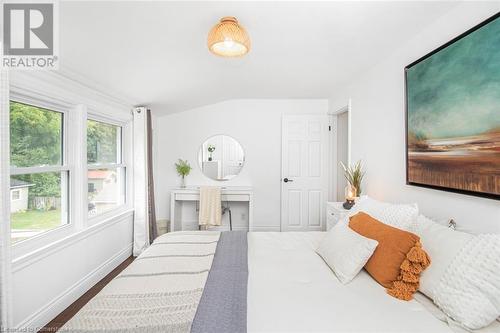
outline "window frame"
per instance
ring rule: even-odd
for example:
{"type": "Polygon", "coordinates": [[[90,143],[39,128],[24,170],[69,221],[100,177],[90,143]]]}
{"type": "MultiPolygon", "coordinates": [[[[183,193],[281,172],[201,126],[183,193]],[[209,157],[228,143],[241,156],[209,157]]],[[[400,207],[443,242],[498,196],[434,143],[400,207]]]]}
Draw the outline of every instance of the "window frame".
{"type": "Polygon", "coordinates": [[[71,185],[71,179],[74,169],[70,166],[72,161],[68,161],[70,143],[68,136],[68,120],[71,107],[62,103],[52,102],[48,102],[45,98],[41,98],[35,95],[31,96],[20,94],[15,91],[11,91],[9,98],[9,117],[10,115],[10,103],[15,102],[40,108],[59,113],[62,115],[61,134],[61,158],[60,165],[46,165],[27,167],[16,167],[10,166],[10,172],[9,177],[17,175],[57,172],[61,174],[61,202],[64,208],[64,213],[61,209],[61,225],[54,228],[43,231],[36,235],[16,242],[12,244],[12,248],[17,252],[17,249],[26,247],[30,248],[37,244],[40,247],[60,238],[58,235],[64,235],[69,233],[74,227],[71,211],[73,204],[73,195],[71,185]]]}
{"type": "MultiPolygon", "coordinates": [[[[9,100],[64,113],[63,142],[63,156],[65,165],[68,169],[68,223],[18,242],[11,244],[11,256],[14,269],[18,269],[47,255],[57,248],[68,246],[76,239],[81,239],[108,226],[123,220],[124,216],[129,216],[134,212],[133,197],[133,171],[132,150],[133,118],[131,112],[132,106],[107,95],[95,95],[93,90],[81,91],[81,87],[69,81],[69,87],[60,84],[60,76],[44,75],[32,77],[20,72],[10,78],[7,96],[9,100]],[[119,209],[106,212],[89,222],[87,199],[87,174],[86,125],[87,117],[121,126],[122,130],[121,144],[122,148],[122,164],[125,164],[126,172],[124,179],[125,205],[119,209]]],[[[5,133],[1,135],[9,142],[10,133],[5,133]]]]}
{"type": "MultiPolygon", "coordinates": [[[[119,146],[117,150],[117,163],[103,163],[89,164],[87,158],[85,162],[86,166],[86,171],[85,178],[87,183],[85,197],[88,198],[88,173],[89,170],[107,169],[122,169],[123,171],[119,179],[119,186],[121,202],[115,207],[109,210],[93,216],[87,215],[87,222],[89,226],[105,221],[127,209],[129,205],[127,192],[129,179],[127,175],[128,166],[126,162],[127,160],[125,153],[125,139],[127,122],[119,121],[103,116],[94,110],[88,110],[86,119],[85,120],[85,132],[87,136],[87,129],[88,121],[94,121],[103,123],[107,125],[111,125],[119,127],[119,146]]],[[[88,200],[86,202],[86,208],[88,205],[88,200]]]]}

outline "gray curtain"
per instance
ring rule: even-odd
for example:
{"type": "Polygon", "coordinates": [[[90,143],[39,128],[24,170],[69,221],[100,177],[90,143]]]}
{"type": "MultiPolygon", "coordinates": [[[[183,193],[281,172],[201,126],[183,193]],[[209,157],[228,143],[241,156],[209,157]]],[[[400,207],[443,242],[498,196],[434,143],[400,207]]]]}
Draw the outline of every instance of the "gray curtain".
{"type": "Polygon", "coordinates": [[[158,234],[155,211],[154,181],[153,174],[153,144],[152,121],[151,110],[147,109],[147,168],[148,196],[148,208],[149,240],[150,244],[157,238],[158,234]]]}

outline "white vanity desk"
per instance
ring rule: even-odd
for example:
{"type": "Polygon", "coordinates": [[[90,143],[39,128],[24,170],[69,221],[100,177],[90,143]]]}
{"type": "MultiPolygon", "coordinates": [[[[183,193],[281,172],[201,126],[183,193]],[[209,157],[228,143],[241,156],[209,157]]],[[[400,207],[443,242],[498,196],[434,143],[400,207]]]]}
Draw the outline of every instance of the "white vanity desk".
{"type": "MultiPolygon", "coordinates": [[[[194,187],[180,188],[171,190],[170,215],[170,219],[171,231],[178,231],[182,230],[182,209],[181,205],[183,201],[199,201],[199,186],[194,187]]],[[[248,230],[252,231],[253,204],[252,195],[252,187],[227,186],[221,186],[221,199],[222,203],[227,202],[248,202],[248,230]]]]}

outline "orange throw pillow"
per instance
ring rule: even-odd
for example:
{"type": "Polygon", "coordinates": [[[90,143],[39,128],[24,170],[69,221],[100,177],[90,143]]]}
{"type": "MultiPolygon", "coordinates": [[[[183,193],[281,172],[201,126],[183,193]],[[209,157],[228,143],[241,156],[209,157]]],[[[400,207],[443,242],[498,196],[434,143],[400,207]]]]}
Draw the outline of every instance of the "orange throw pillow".
{"type": "Polygon", "coordinates": [[[422,249],[420,242],[420,238],[414,234],[385,224],[363,212],[350,217],[349,227],[359,234],[371,239],[375,239],[379,243],[372,256],[365,265],[367,272],[379,283],[386,288],[388,293],[392,296],[404,300],[410,300],[419,287],[419,283],[420,273],[430,265],[430,259],[426,252],[422,249]]]}

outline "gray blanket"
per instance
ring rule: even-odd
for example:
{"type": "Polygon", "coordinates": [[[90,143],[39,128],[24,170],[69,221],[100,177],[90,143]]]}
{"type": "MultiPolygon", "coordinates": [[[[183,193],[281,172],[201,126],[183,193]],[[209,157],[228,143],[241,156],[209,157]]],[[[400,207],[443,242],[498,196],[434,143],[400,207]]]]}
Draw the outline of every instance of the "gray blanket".
{"type": "Polygon", "coordinates": [[[247,328],[247,286],[248,280],[247,233],[242,231],[235,231],[231,232],[223,232],[220,237],[212,264],[206,283],[191,329],[191,333],[231,333],[246,332],[247,328]]]}

